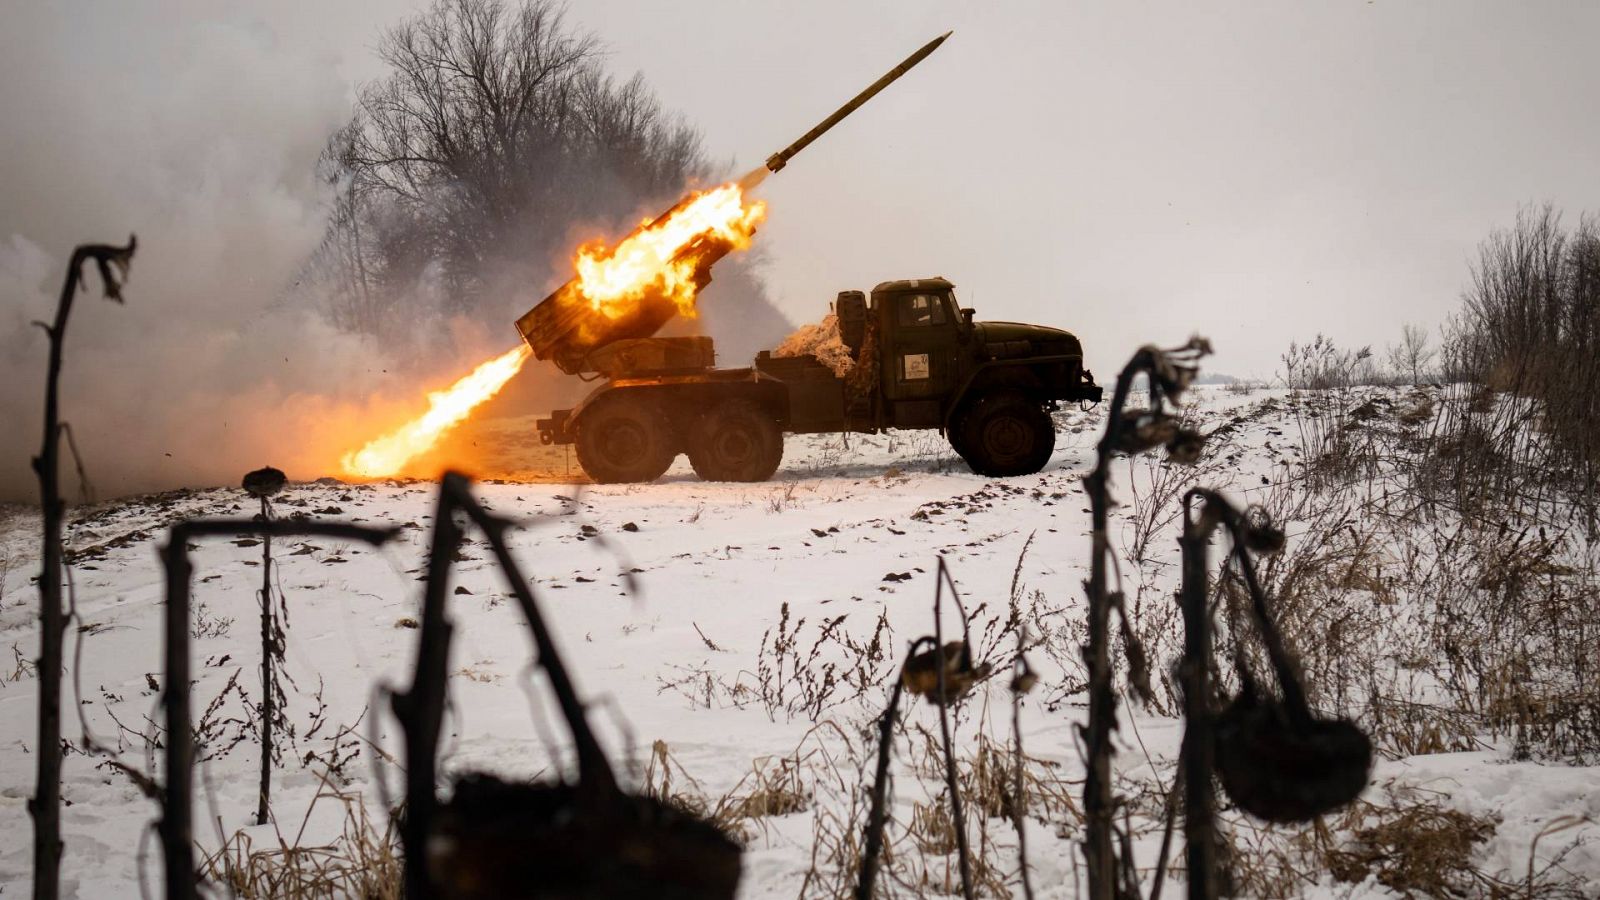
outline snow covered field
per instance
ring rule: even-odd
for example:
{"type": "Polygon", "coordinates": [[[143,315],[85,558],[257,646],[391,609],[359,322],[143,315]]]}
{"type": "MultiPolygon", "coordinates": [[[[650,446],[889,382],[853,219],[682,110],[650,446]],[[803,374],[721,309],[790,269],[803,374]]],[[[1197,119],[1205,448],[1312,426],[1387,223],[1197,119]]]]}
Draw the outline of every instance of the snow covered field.
{"type": "MultiPolygon", "coordinates": [[[[682,459],[660,483],[638,486],[484,482],[476,492],[493,510],[528,522],[512,539],[618,771],[633,786],[670,774],[670,793],[699,798],[709,807],[746,795],[774,771],[790,771],[806,808],[780,816],[742,817],[745,898],[820,895],[831,885],[827,847],[860,827],[859,791],[870,777],[871,729],[908,641],[930,632],[937,558],[945,557],[971,614],[974,643],[1001,672],[962,706],[957,744],[970,763],[984,733],[1003,750],[1010,738],[1011,608],[1043,643],[1028,654],[1044,678],[1021,712],[1030,776],[1039,778],[1027,839],[1039,897],[1075,896],[1080,765],[1074,727],[1084,719],[1073,653],[1080,638],[1089,517],[1079,478],[1091,465],[1101,412],[1063,412],[1055,458],[1039,475],[994,481],[971,474],[935,435],[789,437],[781,472],[765,485],[700,483],[682,459]],[[881,656],[866,649],[881,626],[881,656]]],[[[407,680],[418,632],[413,629],[436,490],[424,483],[296,484],[276,501],[277,512],[403,527],[401,539],[381,551],[311,540],[278,548],[277,571],[286,600],[290,715],[298,730],[273,786],[277,829],[293,841],[322,783],[315,757],[361,749],[341,772],[377,816],[399,788],[399,772],[366,742],[397,754],[398,732],[375,689],[407,680]],[[320,694],[324,724],[309,737],[320,694]]],[[[104,503],[69,531],[80,620],[67,645],[83,714],[91,733],[128,764],[155,773],[158,752],[147,749],[160,679],[162,577],[156,556],[167,524],[182,516],[250,513],[253,502],[239,490],[217,488],[104,503]]],[[[1477,867],[1513,883],[1576,840],[1560,863],[1578,893],[1600,894],[1600,769],[1510,760],[1503,747],[1381,760],[1367,799],[1418,793],[1448,808],[1500,818],[1495,833],[1473,851],[1477,867]],[[1533,846],[1542,828],[1587,817],[1533,846]]],[[[537,678],[529,690],[530,641],[485,545],[475,536],[454,573],[452,700],[443,749],[445,771],[485,769],[512,776],[548,776],[568,763],[559,715],[537,678]]],[[[0,748],[0,894],[27,893],[36,683],[21,661],[35,655],[36,520],[15,510],[0,535],[0,748]]],[[[136,897],[141,869],[152,889],[161,876],[152,802],[99,758],[73,752],[64,765],[64,882],[75,897],[136,897]]],[[[257,693],[259,547],[213,541],[195,549],[197,714],[235,678],[247,697],[257,693]]],[[[954,857],[922,822],[943,790],[920,734],[938,730],[933,707],[912,702],[897,753],[891,841],[901,855],[885,888],[905,897],[953,884],[954,857]]],[[[1197,404],[1204,428],[1231,427],[1203,477],[1248,502],[1267,490],[1294,457],[1280,393],[1212,391],[1197,404]]],[[[1127,704],[1115,767],[1134,814],[1138,863],[1148,879],[1161,841],[1160,805],[1173,774],[1181,723],[1127,704]]],[[[1171,519],[1139,526],[1136,496],[1155,489],[1162,469],[1154,459],[1116,463],[1118,552],[1149,536],[1141,567],[1124,560],[1124,577],[1148,582],[1147,605],[1169,597],[1178,575],[1171,519]]],[[[203,765],[196,802],[197,837],[209,848],[253,821],[259,747],[245,739],[203,765]]],[[[968,810],[976,841],[997,876],[1020,892],[1011,824],[968,810]]],[[[1306,896],[1390,896],[1377,882],[1337,883],[1323,872],[1302,886],[1306,896]]],[[[327,842],[343,827],[342,807],[318,802],[300,842],[327,842]]],[[[243,711],[235,693],[215,715],[221,744],[241,726],[222,721],[243,711]]],[[[272,825],[251,830],[257,847],[277,842],[272,825]]],[[[78,719],[68,710],[63,731],[78,745],[78,719]]],[[[959,626],[947,606],[946,636],[959,626]]]]}

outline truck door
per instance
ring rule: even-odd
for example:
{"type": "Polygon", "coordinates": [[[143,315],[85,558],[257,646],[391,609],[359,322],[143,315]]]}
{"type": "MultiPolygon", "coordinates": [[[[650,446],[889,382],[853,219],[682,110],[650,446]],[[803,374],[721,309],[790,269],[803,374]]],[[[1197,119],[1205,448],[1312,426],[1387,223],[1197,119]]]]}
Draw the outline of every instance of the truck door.
{"type": "Polygon", "coordinates": [[[937,427],[942,421],[942,400],[953,391],[959,340],[959,312],[947,293],[907,293],[889,296],[891,307],[887,312],[888,340],[883,342],[882,373],[885,395],[891,402],[889,424],[904,428],[937,427]]]}

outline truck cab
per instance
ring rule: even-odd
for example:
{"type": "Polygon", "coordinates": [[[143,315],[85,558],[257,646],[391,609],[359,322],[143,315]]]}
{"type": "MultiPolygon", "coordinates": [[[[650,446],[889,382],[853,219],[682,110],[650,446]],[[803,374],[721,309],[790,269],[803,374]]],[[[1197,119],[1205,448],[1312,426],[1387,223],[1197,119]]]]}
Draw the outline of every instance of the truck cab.
{"type": "Polygon", "coordinates": [[[880,344],[882,392],[890,407],[887,422],[897,428],[932,428],[941,426],[944,403],[957,387],[962,366],[962,350],[971,337],[971,325],[964,322],[948,282],[934,281],[891,282],[874,288],[873,295],[883,339],[880,344]]]}
{"type": "Polygon", "coordinates": [[[859,292],[841,292],[835,305],[843,339],[856,356],[866,349],[877,357],[881,409],[877,417],[877,427],[950,429],[963,406],[971,406],[979,395],[1002,389],[1020,392],[1047,407],[1062,401],[1099,402],[1102,393],[1082,364],[1082,345],[1074,335],[1061,329],[1020,323],[975,321],[975,310],[959,306],[952,283],[941,277],[883,282],[872,289],[870,298],[859,292]],[[868,327],[875,333],[871,348],[864,348],[868,327]]]}

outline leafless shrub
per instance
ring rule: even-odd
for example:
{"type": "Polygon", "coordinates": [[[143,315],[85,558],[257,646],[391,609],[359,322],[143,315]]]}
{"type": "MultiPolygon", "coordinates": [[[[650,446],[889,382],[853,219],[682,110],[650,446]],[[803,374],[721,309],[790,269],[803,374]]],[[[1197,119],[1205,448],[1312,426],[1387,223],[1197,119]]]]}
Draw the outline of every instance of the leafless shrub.
{"type": "Polygon", "coordinates": [[[1421,384],[1431,376],[1430,368],[1437,352],[1430,346],[1427,331],[1420,325],[1405,323],[1402,327],[1401,339],[1398,344],[1390,345],[1386,350],[1386,360],[1392,373],[1407,384],[1421,384]]]}
{"type": "Polygon", "coordinates": [[[1355,479],[1376,476],[1374,439],[1368,424],[1389,417],[1391,400],[1367,387],[1382,381],[1374,366],[1370,348],[1342,349],[1321,334],[1308,344],[1292,344],[1282,358],[1284,383],[1292,390],[1286,402],[1293,416],[1302,453],[1303,475],[1316,488],[1347,484],[1355,479]]]}
{"type": "Polygon", "coordinates": [[[1375,384],[1381,380],[1374,363],[1371,348],[1366,346],[1352,350],[1338,348],[1331,339],[1319,334],[1311,342],[1303,344],[1292,342],[1287,352],[1280,358],[1284,367],[1283,378],[1286,385],[1294,391],[1307,390],[1317,391],[1346,390],[1357,386],[1375,384]]]}
{"type": "MultiPolygon", "coordinates": [[[[1126,625],[1134,641],[1121,640],[1121,659],[1135,647],[1147,659],[1176,658],[1181,649],[1180,611],[1170,598],[1171,563],[1158,559],[1152,551],[1169,540],[1182,508],[1178,498],[1197,484],[1217,481],[1228,473],[1232,432],[1220,427],[1207,433],[1204,452],[1193,464],[1182,465],[1152,456],[1129,456],[1126,476],[1129,498],[1121,512],[1122,557],[1131,565],[1125,576],[1133,581],[1131,597],[1125,596],[1120,601],[1128,607],[1126,625]]],[[[1152,710],[1164,714],[1176,714],[1180,694],[1170,671],[1161,668],[1151,673],[1152,692],[1145,699],[1152,710]]],[[[1178,418],[1184,427],[1199,430],[1203,427],[1193,410],[1185,409],[1178,418]]]]}
{"type": "Polygon", "coordinates": [[[242,669],[236,669],[220,691],[206,706],[193,727],[193,741],[196,749],[195,760],[201,762],[225,758],[242,743],[256,734],[256,717],[228,709],[230,699],[247,710],[252,702],[238,682],[242,669]]]}
{"type": "MultiPolygon", "coordinates": [[[[1082,815],[1074,795],[1082,782],[1067,779],[1059,763],[1028,756],[1022,761],[1019,796],[1011,750],[981,729],[972,753],[956,756],[959,789],[973,851],[971,876],[976,896],[1008,896],[1022,884],[1021,861],[1016,842],[1005,835],[1015,833],[1011,816],[1021,808],[1029,819],[1045,823],[1061,833],[1074,833],[1082,827],[1082,815]]],[[[881,835],[882,845],[872,896],[887,898],[959,893],[957,842],[947,789],[937,789],[909,802],[905,817],[890,815],[881,835]]],[[[813,783],[826,796],[814,806],[812,859],[800,896],[836,898],[860,896],[857,887],[863,853],[861,824],[871,800],[859,786],[868,780],[867,762],[852,741],[842,753],[829,758],[829,774],[818,776],[813,783]]],[[[897,741],[897,755],[922,784],[944,785],[945,761],[938,734],[916,724],[897,741]]]]}
{"type": "Polygon", "coordinates": [[[752,689],[741,680],[728,681],[717,671],[705,665],[674,665],[668,667],[674,671],[670,676],[657,676],[658,694],[670,691],[679,694],[689,700],[692,707],[711,709],[721,706],[742,707],[755,699],[752,689]]]}
{"type": "Polygon", "coordinates": [[[748,691],[774,721],[780,713],[790,720],[799,716],[818,723],[826,710],[860,698],[880,684],[888,667],[888,641],[893,638],[886,612],[880,611],[869,635],[860,638],[844,627],[848,613],[822,621],[811,634],[806,634],[807,618],[792,620],[788,602],[781,605],[779,623],[763,632],[753,683],[743,690],[737,685],[726,690],[734,698],[748,691]]]}
{"type": "MultiPolygon", "coordinates": [[[[1023,863],[1016,842],[1001,835],[1015,832],[1015,817],[1020,809],[1028,810],[1028,816],[1066,833],[1080,829],[1084,818],[1073,795],[1081,784],[1064,778],[1057,764],[1030,757],[1024,758],[1019,779],[1010,748],[990,738],[981,727],[972,753],[957,755],[956,764],[960,809],[965,810],[966,839],[971,845],[970,876],[975,896],[1011,896],[1013,885],[1021,885],[1023,863]]],[[[918,853],[885,866],[886,879],[920,896],[931,890],[943,893],[956,893],[958,871],[951,858],[959,852],[948,787],[913,804],[902,836],[918,853]]],[[[919,725],[910,730],[906,764],[928,783],[939,783],[944,778],[945,760],[939,736],[919,725]]]]}
{"type": "Polygon", "coordinates": [[[812,475],[833,470],[839,467],[849,449],[847,433],[842,432],[813,438],[810,470],[812,475]]]}
{"type": "MultiPolygon", "coordinates": [[[[869,800],[861,786],[865,779],[865,763],[849,751],[845,758],[853,764],[838,777],[823,782],[830,790],[829,802],[817,804],[812,826],[810,861],[799,894],[800,898],[827,898],[837,900],[854,896],[863,858],[861,821],[865,818],[869,800]]],[[[881,856],[886,868],[891,869],[911,852],[904,847],[905,835],[898,841],[891,834],[881,856]]],[[[890,878],[873,896],[891,897],[895,895],[892,886],[898,880],[890,878]]]]}
{"type": "Polygon", "coordinates": [[[1600,525],[1600,353],[1600,218],[1585,214],[1571,231],[1563,226],[1560,213],[1548,206],[1521,210],[1511,228],[1493,233],[1482,245],[1462,306],[1444,350],[1444,366],[1453,378],[1526,400],[1547,439],[1528,449],[1542,456],[1542,467],[1526,476],[1557,485],[1581,504],[1586,528],[1593,534],[1600,525]]]}
{"type": "Polygon", "coordinates": [[[12,672],[5,676],[5,680],[14,683],[28,677],[32,677],[37,674],[37,663],[24,655],[17,643],[13,642],[12,648],[14,660],[12,672]]]}
{"type": "Polygon", "coordinates": [[[780,513],[794,505],[795,496],[800,483],[796,480],[790,480],[782,489],[771,492],[767,497],[767,512],[772,513],[780,513]]]}
{"type": "Polygon", "coordinates": [[[1061,764],[1033,756],[1023,756],[1019,791],[1016,761],[1011,758],[1013,751],[998,743],[987,734],[980,732],[975,741],[974,751],[959,762],[963,792],[972,808],[986,817],[1011,820],[1019,808],[1027,810],[1027,815],[1050,825],[1077,827],[1082,821],[1081,807],[1073,795],[1076,782],[1067,780],[1061,764]]]}
{"type": "Polygon", "coordinates": [[[196,606],[193,619],[190,626],[190,636],[197,640],[225,637],[229,632],[235,620],[231,617],[219,615],[204,601],[200,601],[196,606]]]}
{"type": "Polygon", "coordinates": [[[1458,811],[1425,803],[1384,811],[1354,831],[1350,847],[1329,852],[1326,866],[1337,881],[1357,883],[1373,878],[1390,889],[1409,895],[1440,896],[1463,893],[1471,886],[1475,870],[1471,859],[1475,846],[1493,835],[1496,823],[1458,811]]]}

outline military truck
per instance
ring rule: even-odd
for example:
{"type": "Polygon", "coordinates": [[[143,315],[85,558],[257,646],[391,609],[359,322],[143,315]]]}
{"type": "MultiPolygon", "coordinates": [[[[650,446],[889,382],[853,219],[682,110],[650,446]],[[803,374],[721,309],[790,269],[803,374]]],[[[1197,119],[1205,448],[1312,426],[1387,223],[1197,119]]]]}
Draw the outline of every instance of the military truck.
{"type": "MultiPolygon", "coordinates": [[[[577,406],[536,421],[543,443],[575,446],[583,470],[598,483],[645,482],[659,478],[682,452],[703,480],[763,482],[781,463],[784,433],[877,432],[887,429],[938,429],[975,472],[996,477],[1037,472],[1052,454],[1055,434],[1049,412],[1065,401],[1099,402],[1102,392],[1084,366],[1079,339],[1060,329],[1004,322],[979,323],[957,304],[952,283],[940,277],[880,283],[869,296],[859,291],[840,292],[833,308],[853,365],[843,378],[812,356],[776,357],[763,351],[749,368],[717,369],[711,338],[654,336],[680,309],[670,298],[651,292],[623,310],[598,311],[584,296],[575,278],[553,292],[515,323],[536,357],[578,377],[605,381],[577,406]]],[[[948,32],[925,45],[739,182],[752,187],[932,53],[950,36],[948,32]]],[[[697,291],[711,281],[710,267],[734,248],[711,232],[684,244],[672,262],[691,262],[697,291]]],[[[694,199],[692,195],[639,229],[664,221],[694,199]]]]}
{"type": "Polygon", "coordinates": [[[1049,412],[1065,402],[1100,402],[1103,392],[1084,367],[1081,342],[1068,331],[1036,325],[974,321],[974,310],[959,308],[951,281],[937,277],[881,283],[868,295],[856,290],[839,293],[833,308],[853,365],[843,378],[812,355],[777,357],[764,350],[749,368],[717,369],[710,337],[624,338],[588,354],[588,367],[606,379],[574,409],[557,411],[536,423],[544,444],[574,444],[581,467],[597,483],[645,482],[660,478],[680,453],[686,453],[695,473],[705,480],[757,482],[771,478],[782,460],[784,433],[879,432],[888,429],[939,429],[975,473],[1009,477],[1040,471],[1054,450],[1055,432],[1049,412]]]}

